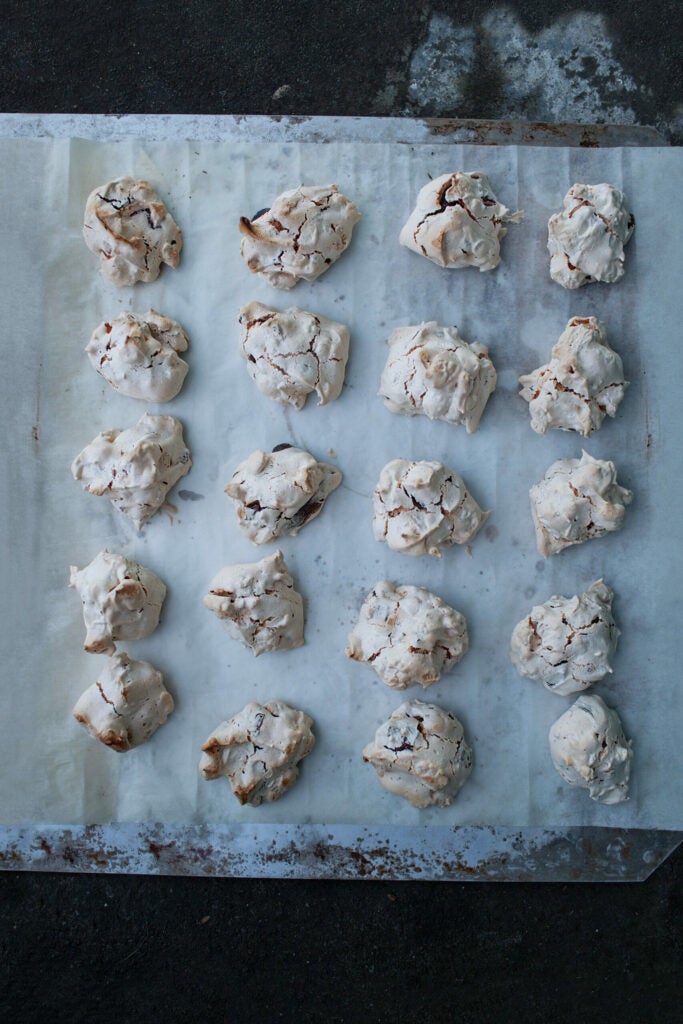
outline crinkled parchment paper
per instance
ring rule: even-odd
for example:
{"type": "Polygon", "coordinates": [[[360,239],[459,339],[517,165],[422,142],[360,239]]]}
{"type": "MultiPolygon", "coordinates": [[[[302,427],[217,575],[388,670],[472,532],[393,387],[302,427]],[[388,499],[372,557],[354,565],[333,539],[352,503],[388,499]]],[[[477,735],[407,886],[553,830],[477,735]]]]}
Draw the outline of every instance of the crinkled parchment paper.
{"type": "Polygon", "coordinates": [[[0,142],[2,245],[2,586],[0,818],[4,823],[142,821],[177,823],[238,821],[681,827],[681,668],[680,664],[682,299],[680,242],[683,153],[671,149],[581,150],[380,144],[116,143],[10,138],[0,142]],[[473,775],[451,808],[418,812],[382,789],[359,755],[379,724],[405,697],[383,686],[371,669],[343,656],[347,635],[366,592],[379,578],[427,586],[467,615],[472,649],[454,671],[420,697],[452,709],[463,720],[476,757],[473,775]],[[158,515],[139,533],[104,500],[89,495],[70,477],[70,460],[99,430],[133,425],[147,406],[118,395],[94,372],[82,351],[94,326],[124,309],[145,312],[150,306],[179,320],[190,334],[189,375],[181,396],[161,409],[182,419],[195,464],[169,498],[178,510],[158,515]],[[535,602],[580,591],[601,575],[616,589],[615,615],[623,632],[611,676],[595,688],[619,712],[634,743],[632,801],[605,808],[563,785],[549,762],[547,729],[570,703],[517,676],[507,654],[511,629],[535,602]],[[340,466],[345,480],[319,518],[281,546],[306,604],[306,646],[258,658],[232,641],[200,601],[211,578],[223,564],[263,557],[241,534],[223,489],[236,465],[254,449],[288,441],[340,466]],[[150,743],[126,755],[115,754],[92,740],[70,717],[74,701],[96,678],[103,659],[82,652],[84,632],[78,596],[67,589],[69,564],[84,565],[105,545],[153,567],[170,587],[161,626],[152,637],[126,646],[162,670],[178,709],[150,743]],[[391,415],[376,394],[390,330],[427,319],[458,325],[466,339],[486,342],[499,373],[499,385],[474,436],[453,425],[391,415]],[[281,307],[291,303],[349,324],[352,340],[345,390],[329,407],[287,411],[259,394],[238,354],[238,308],[253,298],[281,307]],[[278,293],[249,273],[239,257],[238,217],[264,208],[285,187],[336,181],[364,213],[349,250],[319,282],[278,293]],[[607,322],[610,341],[623,357],[630,388],[617,416],[586,442],[570,433],[533,434],[526,405],[517,395],[517,376],[542,364],[572,315],[595,315],[607,322]],[[249,699],[283,698],[312,715],[318,742],[293,791],[277,804],[240,809],[226,782],[203,783],[196,771],[200,745],[216,725],[249,699]],[[479,503],[494,511],[470,550],[450,549],[440,560],[396,555],[372,539],[370,497],[381,467],[393,457],[440,459],[462,474],[479,503]],[[496,272],[444,271],[398,246],[398,234],[426,177],[457,169],[484,170],[504,204],[527,211],[503,242],[503,260],[496,272]],[[123,173],[143,176],[155,183],[185,233],[181,269],[163,271],[158,282],[121,292],[106,284],[80,235],[84,203],[91,188],[123,173]],[[591,454],[616,460],[620,482],[636,492],[624,531],[544,561],[536,553],[527,492],[557,457],[579,455],[583,444],[591,454]],[[575,180],[623,185],[638,220],[622,282],[568,293],[549,280],[546,221],[575,180]]]}

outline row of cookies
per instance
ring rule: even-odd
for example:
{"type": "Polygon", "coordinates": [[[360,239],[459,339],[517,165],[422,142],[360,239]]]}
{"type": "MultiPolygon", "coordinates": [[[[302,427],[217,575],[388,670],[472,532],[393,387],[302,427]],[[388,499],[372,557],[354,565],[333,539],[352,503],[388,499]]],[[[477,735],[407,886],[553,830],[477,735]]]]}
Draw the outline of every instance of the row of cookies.
{"type": "MultiPolygon", "coordinates": [[[[330,268],[350,245],[354,226],[362,217],[356,206],[333,185],[303,186],[279,194],[272,204],[251,218],[240,217],[241,253],[249,269],[280,289],[289,289],[302,280],[313,281],[330,268]]],[[[481,271],[494,270],[500,260],[500,244],[509,223],[519,223],[524,212],[513,213],[497,199],[487,175],[480,172],[455,172],[431,180],[420,190],[414,210],[400,233],[399,243],[444,268],[476,267],[481,271]]],[[[182,232],[153,187],[147,182],[123,176],[93,190],[85,204],[84,235],[87,246],[99,257],[102,274],[117,287],[156,280],[163,264],[175,269],[179,265],[182,247],[182,232]]],[[[575,184],[564,197],[562,209],[547,222],[551,278],[570,290],[595,281],[614,283],[624,274],[624,249],[636,224],[621,190],[603,182],[597,185],[575,184]]]]}
{"type": "MultiPolygon", "coordinates": [[[[464,425],[468,433],[475,432],[498,377],[486,345],[463,340],[457,327],[445,327],[432,321],[413,326],[395,328],[388,340],[389,352],[378,391],[389,411],[409,416],[424,415],[431,419],[464,425]]],[[[240,351],[260,392],[279,402],[301,410],[309,394],[315,391],[322,406],[341,394],[349,351],[350,332],[345,325],[294,307],[282,311],[253,301],[240,310],[240,351]]],[[[627,387],[621,357],[608,345],[605,325],[591,317],[573,317],[553,348],[549,362],[520,377],[521,395],[529,404],[532,428],[543,435],[550,428],[575,431],[587,437],[601,426],[605,416],[615,417],[627,387]]],[[[187,350],[189,338],[178,322],[151,309],[145,315],[126,311],[96,327],[85,350],[92,365],[121,395],[161,404],[177,397],[189,368],[179,354],[187,350]]]]}
{"type": "MultiPolygon", "coordinates": [[[[104,549],[83,569],[71,566],[70,584],[81,598],[86,634],[84,650],[109,656],[95,683],[83,692],[72,712],[77,721],[109,748],[122,753],[143,743],[168,719],[175,705],[161,673],[146,661],[132,659],[116,644],[142,639],[157,629],[167,587],[156,573],[132,559],[104,549]]],[[[101,432],[74,460],[71,473],[94,494],[109,494],[115,507],[128,515],[139,529],[162,506],[171,487],[190,470],[192,463],[180,422],[174,417],[145,414],[133,428],[101,432]]],[[[177,268],[183,244],[182,232],[151,184],[122,178],[113,187],[109,184],[94,190],[86,202],[83,233],[87,246],[97,250],[104,278],[119,287],[156,279],[163,264],[177,268]]],[[[178,323],[151,310],[144,317],[127,311],[98,325],[85,349],[92,366],[121,394],[150,402],[169,402],[179,393],[189,368],[180,355],[189,347],[187,335],[178,323]]]]}

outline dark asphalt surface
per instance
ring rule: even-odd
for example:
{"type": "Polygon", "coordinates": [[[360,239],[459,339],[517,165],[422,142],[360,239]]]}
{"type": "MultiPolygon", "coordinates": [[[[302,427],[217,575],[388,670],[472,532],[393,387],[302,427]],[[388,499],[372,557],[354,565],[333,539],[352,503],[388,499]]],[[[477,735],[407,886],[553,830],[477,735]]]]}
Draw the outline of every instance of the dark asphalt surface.
{"type": "MultiPolygon", "coordinates": [[[[0,874],[0,1020],[20,1024],[92,1021],[188,1022],[305,1021],[334,1022],[515,1023],[519,1021],[581,1024],[596,1019],[668,1024],[681,1020],[680,996],[683,849],[642,885],[498,885],[488,884],[300,882],[0,874]]],[[[524,36],[518,76],[514,78],[489,27],[500,9],[489,3],[298,2],[133,2],[72,4],[12,1],[4,10],[0,33],[0,107],[8,111],[365,114],[423,114],[482,118],[542,117],[552,87],[555,116],[585,110],[590,119],[652,125],[677,144],[682,142],[681,2],[563,4],[538,0],[511,5],[524,36]],[[563,80],[535,81],[527,56],[540,49],[568,70],[563,80]],[[443,44],[424,49],[431,31],[444,23],[450,34],[443,44]],[[427,66],[431,84],[415,83],[415,69],[427,66]],[[462,30],[467,60],[452,49],[462,30]],[[577,53],[564,43],[575,32],[577,53]]]]}

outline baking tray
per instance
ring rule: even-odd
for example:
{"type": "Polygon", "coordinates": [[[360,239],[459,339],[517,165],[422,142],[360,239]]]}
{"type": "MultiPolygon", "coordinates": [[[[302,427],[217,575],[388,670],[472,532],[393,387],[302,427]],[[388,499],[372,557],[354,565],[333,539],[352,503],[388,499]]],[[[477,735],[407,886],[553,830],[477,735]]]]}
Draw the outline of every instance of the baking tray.
{"type": "MultiPolygon", "coordinates": [[[[646,877],[681,841],[679,832],[605,828],[513,829],[464,826],[384,827],[329,825],[248,824],[179,826],[113,824],[96,826],[44,826],[0,827],[0,866],[16,869],[290,877],[426,878],[484,880],[634,880],[646,877]]],[[[576,146],[580,147],[662,145],[663,139],[654,131],[629,127],[526,124],[473,121],[282,117],[243,117],[7,115],[0,117],[0,136],[55,136],[115,140],[131,138],[218,141],[389,141],[414,145],[454,143],[576,146]]]]}

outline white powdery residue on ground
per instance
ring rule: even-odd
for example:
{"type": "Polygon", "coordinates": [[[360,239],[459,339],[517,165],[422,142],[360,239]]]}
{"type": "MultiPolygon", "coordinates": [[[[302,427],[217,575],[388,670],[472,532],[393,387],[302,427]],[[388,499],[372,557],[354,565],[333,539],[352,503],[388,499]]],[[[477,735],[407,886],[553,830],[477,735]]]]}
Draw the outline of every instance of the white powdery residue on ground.
{"type": "Polygon", "coordinates": [[[562,17],[537,33],[529,32],[510,8],[500,6],[486,14],[478,25],[458,26],[446,15],[433,14],[426,39],[415,51],[411,60],[406,112],[436,116],[465,116],[460,109],[468,98],[467,116],[476,116],[470,108],[477,95],[477,76],[487,69],[498,73],[495,116],[500,117],[554,121],[635,123],[636,115],[632,105],[636,96],[649,96],[649,91],[639,84],[624,70],[614,53],[607,21],[602,15],[578,11],[562,17]]]}

